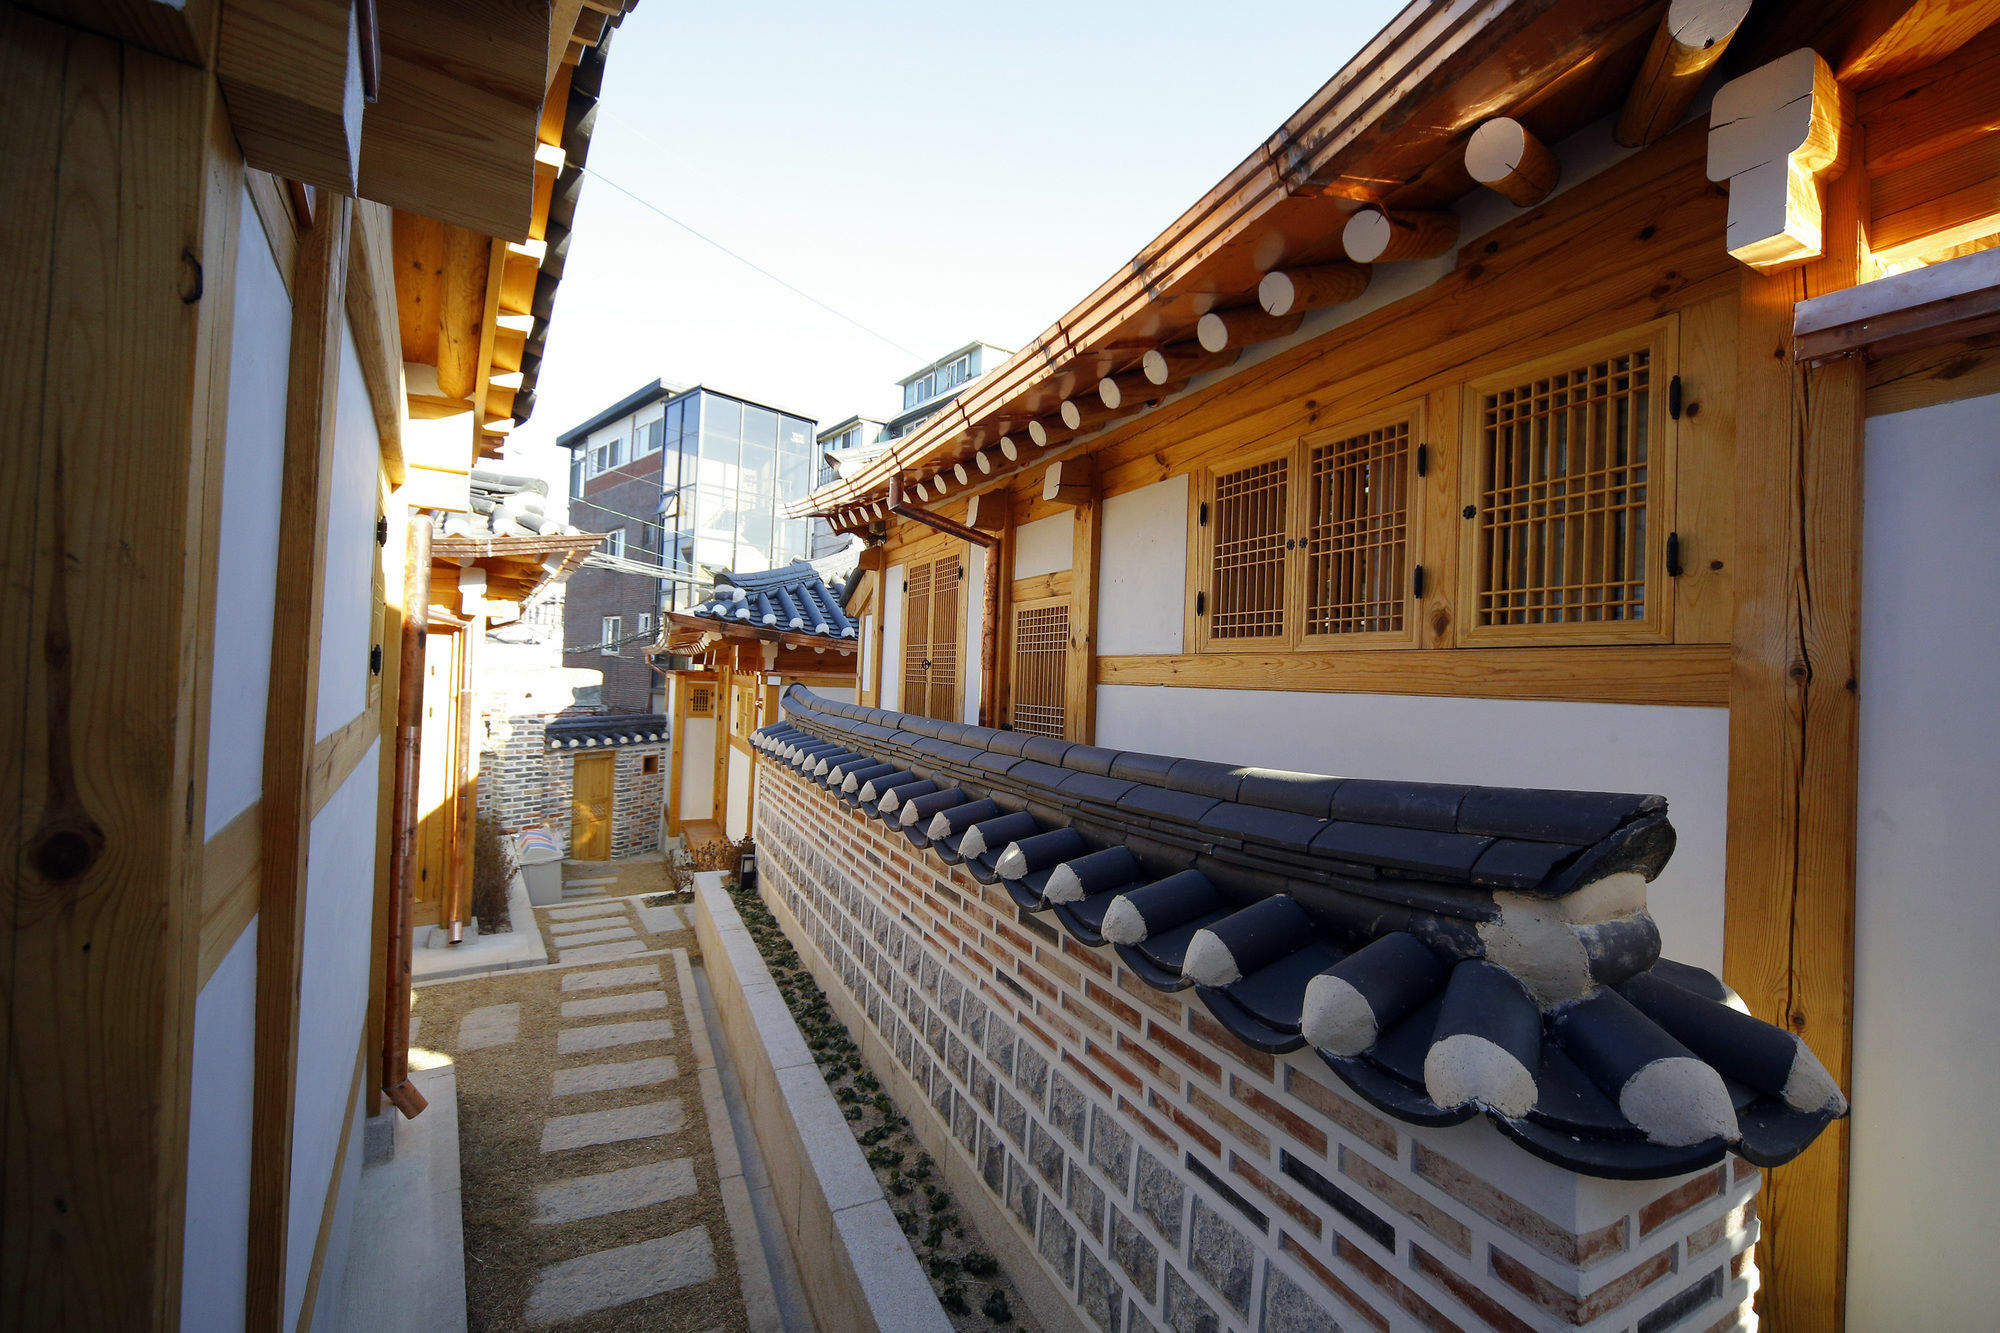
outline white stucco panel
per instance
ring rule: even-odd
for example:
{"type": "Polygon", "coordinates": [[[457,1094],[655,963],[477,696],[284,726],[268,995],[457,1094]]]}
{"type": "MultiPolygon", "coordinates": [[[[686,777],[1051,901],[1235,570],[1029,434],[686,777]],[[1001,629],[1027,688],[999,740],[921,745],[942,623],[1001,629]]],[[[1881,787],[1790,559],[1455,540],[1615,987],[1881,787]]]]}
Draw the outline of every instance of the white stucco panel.
{"type": "Polygon", "coordinates": [[[1184,474],[1105,499],[1102,510],[1098,628],[1099,652],[1106,656],[1178,654],[1182,652],[1187,544],[1188,477],[1184,474]]]}
{"type": "Polygon", "coordinates": [[[343,324],[329,503],[316,733],[321,739],[346,725],[365,707],[376,626],[373,614],[374,573],[380,550],[375,537],[379,505],[380,439],[351,327],[343,324]]]}
{"type": "Polygon", "coordinates": [[[1019,525],[1014,531],[1013,577],[1018,580],[1045,574],[1071,570],[1073,563],[1074,514],[1067,510],[1052,516],[1019,525]]]}
{"type": "Polygon", "coordinates": [[[900,667],[902,656],[905,566],[895,565],[886,570],[881,608],[883,628],[881,644],[881,681],[878,706],[889,709],[900,709],[900,667]]]}

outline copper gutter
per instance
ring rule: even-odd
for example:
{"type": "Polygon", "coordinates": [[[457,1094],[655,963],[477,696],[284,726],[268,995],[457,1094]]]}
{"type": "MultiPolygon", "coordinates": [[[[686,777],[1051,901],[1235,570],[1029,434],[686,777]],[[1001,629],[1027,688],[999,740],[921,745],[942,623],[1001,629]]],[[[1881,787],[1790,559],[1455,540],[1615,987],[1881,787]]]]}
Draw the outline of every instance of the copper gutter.
{"type": "Polygon", "coordinates": [[[900,474],[889,478],[887,507],[890,513],[925,525],[986,550],[988,555],[984,562],[983,601],[980,650],[981,674],[977,724],[989,728],[998,726],[998,693],[997,664],[1000,633],[1001,571],[996,549],[1001,535],[973,528],[907,502],[900,474]]]}
{"type": "Polygon", "coordinates": [[[413,939],[412,897],[416,850],[417,802],[424,674],[424,651],[428,619],[432,526],[428,515],[418,514],[409,520],[397,691],[391,854],[382,1037],[382,1082],[384,1096],[409,1119],[424,1111],[428,1102],[409,1080],[409,1032],[413,939]]]}

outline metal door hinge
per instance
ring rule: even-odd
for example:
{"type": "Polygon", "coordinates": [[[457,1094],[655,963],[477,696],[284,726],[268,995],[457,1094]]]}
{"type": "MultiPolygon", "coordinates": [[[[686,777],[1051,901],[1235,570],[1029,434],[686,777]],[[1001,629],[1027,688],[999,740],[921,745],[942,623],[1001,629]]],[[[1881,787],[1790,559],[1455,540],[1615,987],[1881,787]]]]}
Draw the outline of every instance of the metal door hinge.
{"type": "Polygon", "coordinates": [[[1675,420],[1679,420],[1682,415],[1682,406],[1683,390],[1681,376],[1675,375],[1670,380],[1668,387],[1668,409],[1670,417],[1675,420]]]}
{"type": "Polygon", "coordinates": [[[1195,609],[1197,616],[1205,615],[1206,603],[1206,595],[1204,591],[1198,591],[1196,595],[1195,609]]]}
{"type": "Polygon", "coordinates": [[[1416,476],[1421,477],[1426,476],[1428,471],[1428,445],[1420,444],[1416,448],[1415,463],[1416,476]]]}
{"type": "Polygon", "coordinates": [[[1413,599],[1421,599],[1424,594],[1424,566],[1418,565],[1413,568],[1411,595],[1413,599]]]}
{"type": "Polygon", "coordinates": [[[1666,550],[1665,557],[1666,571],[1669,577],[1678,578],[1683,572],[1680,537],[1677,531],[1670,531],[1666,539],[1666,550]]]}
{"type": "Polygon", "coordinates": [[[386,516],[378,516],[375,531],[376,542],[380,546],[386,546],[388,535],[388,522],[386,516]]]}
{"type": "Polygon", "coordinates": [[[371,647],[369,662],[371,674],[377,676],[381,674],[383,666],[383,650],[381,644],[376,644],[371,647]]]}
{"type": "Polygon", "coordinates": [[[1201,501],[1198,507],[1198,526],[1206,526],[1208,522],[1209,512],[1209,506],[1207,501],[1201,501]]]}

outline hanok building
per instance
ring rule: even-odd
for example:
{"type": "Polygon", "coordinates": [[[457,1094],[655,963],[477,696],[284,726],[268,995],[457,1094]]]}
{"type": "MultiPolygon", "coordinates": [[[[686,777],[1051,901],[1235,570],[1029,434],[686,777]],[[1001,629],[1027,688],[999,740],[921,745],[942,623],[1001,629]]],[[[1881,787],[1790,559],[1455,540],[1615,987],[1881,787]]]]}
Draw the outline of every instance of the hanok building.
{"type": "Polygon", "coordinates": [[[10,703],[0,730],[8,787],[5,1106],[0,1322],[11,1328],[336,1328],[348,1255],[386,1225],[356,1214],[364,1143],[425,1108],[429,1074],[408,1069],[411,918],[423,902],[448,913],[437,878],[458,810],[425,821],[464,780],[463,646],[561,572],[596,539],[495,529],[488,517],[432,539],[439,515],[473,511],[470,474],[530,412],[609,44],[630,0],[503,6],[429,0],[35,3],[0,8],[0,106],[13,148],[0,241],[12,278],[0,296],[0,407],[12,433],[1,453],[10,703]]]}
{"type": "Polygon", "coordinates": [[[853,704],[794,687],[755,744],[760,888],[1044,1320],[1105,1327],[1682,1328],[1958,1328],[1984,1325],[2000,1294],[1982,1245],[1995,1066],[1978,1059],[2000,1014],[1986,829],[2000,743],[1991,696],[2000,359],[1991,329],[2000,275],[2000,7],[1873,0],[1413,5],[1174,224],[1034,341],[884,453],[821,488],[806,511],[867,540],[882,613],[853,704]]]}

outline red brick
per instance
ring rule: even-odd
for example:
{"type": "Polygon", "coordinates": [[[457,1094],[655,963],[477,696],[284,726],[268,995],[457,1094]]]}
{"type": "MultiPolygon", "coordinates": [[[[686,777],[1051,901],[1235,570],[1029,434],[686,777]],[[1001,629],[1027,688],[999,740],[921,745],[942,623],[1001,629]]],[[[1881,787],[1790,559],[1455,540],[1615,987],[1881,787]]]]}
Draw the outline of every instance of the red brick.
{"type": "Polygon", "coordinates": [[[1253,1149],[1261,1156],[1267,1158],[1271,1155],[1268,1137],[1197,1087],[1190,1086],[1187,1091],[1188,1102],[1224,1132],[1232,1135],[1242,1144],[1253,1149]]]}
{"type": "Polygon", "coordinates": [[[1123,1115],[1141,1128],[1171,1153],[1177,1153],[1179,1146],[1172,1137],[1148,1116],[1142,1112],[1134,1102],[1121,1095],[1117,1101],[1118,1108],[1123,1115]]]}
{"type": "Polygon", "coordinates": [[[1746,1247],[1746,1249],[1736,1254],[1731,1260],[1730,1269],[1733,1278],[1740,1279],[1744,1277],[1752,1264],[1754,1247],[1746,1247]]]}
{"type": "Polygon", "coordinates": [[[1387,1333],[1390,1328],[1389,1320],[1376,1310],[1344,1281],[1289,1234],[1281,1230],[1280,1237],[1281,1249],[1284,1254],[1303,1268],[1326,1289],[1334,1294],[1382,1333],[1387,1333]]]}
{"type": "Polygon", "coordinates": [[[1179,1077],[1147,1047],[1134,1041],[1121,1032],[1117,1036],[1117,1049],[1125,1058],[1142,1066],[1155,1081],[1162,1084],[1171,1091],[1177,1091],[1180,1084],[1179,1077]]]}
{"type": "Polygon", "coordinates": [[[1063,1064],[1096,1089],[1107,1099],[1113,1097],[1113,1089],[1095,1072],[1081,1062],[1075,1055],[1068,1051],[1063,1051],[1061,1058],[1063,1064]]]}
{"type": "Polygon", "coordinates": [[[1066,957],[1096,973],[1107,980],[1111,979],[1114,973],[1114,967],[1108,960],[1098,955],[1094,950],[1082,945],[1073,939],[1066,937],[1061,942],[1061,950],[1066,957]]]}
{"type": "Polygon", "coordinates": [[[1740,1157],[1734,1157],[1732,1161],[1733,1181],[1740,1182],[1758,1175],[1758,1168],[1746,1160],[1740,1157]]]}
{"type": "Polygon", "coordinates": [[[1582,1298],[1564,1291],[1497,1247],[1490,1247],[1491,1274],[1550,1313],[1574,1325],[1588,1324],[1616,1309],[1647,1288],[1674,1273],[1676,1253],[1671,1247],[1640,1263],[1582,1298]]]}
{"type": "Polygon", "coordinates": [[[993,926],[993,934],[1012,947],[1026,959],[1032,959],[1034,955],[1034,946],[1031,940],[1017,930],[1003,922],[996,921],[993,926]]]}
{"type": "Polygon", "coordinates": [[[1142,1080],[1123,1063],[1096,1042],[1086,1042],[1086,1055],[1102,1067],[1115,1079],[1136,1091],[1143,1087],[1142,1080]]]}
{"type": "Polygon", "coordinates": [[[1085,994],[1133,1031],[1141,1030],[1142,1018],[1136,1009],[1119,998],[1106,988],[1094,982],[1085,982],[1085,994]]]}
{"type": "Polygon", "coordinates": [[[1023,1031],[1032,1035],[1045,1047],[1047,1052],[1052,1058],[1059,1047],[1055,1039],[1033,1021],[1027,1013],[1023,1012],[1016,1015],[1015,1023],[1023,1031]]]}
{"type": "Polygon", "coordinates": [[[1626,1251],[1628,1244],[1628,1224],[1624,1217],[1591,1232],[1579,1236],[1547,1218],[1419,1142],[1413,1148],[1413,1164],[1416,1174],[1475,1211],[1499,1224],[1507,1233],[1564,1262],[1585,1269],[1626,1251]]]}
{"type": "Polygon", "coordinates": [[[1411,1246],[1411,1264],[1414,1270],[1436,1281],[1486,1325],[1499,1333],[1536,1333],[1535,1329],[1496,1301],[1492,1297],[1413,1242],[1411,1246]]]}
{"type": "Polygon", "coordinates": [[[1232,1074],[1230,1082],[1232,1094],[1236,1100],[1255,1112],[1268,1123],[1287,1133],[1318,1156],[1324,1157],[1328,1149],[1327,1135],[1323,1131],[1281,1104],[1257,1087],[1232,1074]]]}
{"type": "Polygon", "coordinates": [[[1355,1243],[1337,1232],[1334,1239],[1335,1254],[1433,1333],[1463,1333],[1462,1329],[1369,1256],[1355,1243]]]}
{"type": "Polygon", "coordinates": [[[1042,1001],[1036,1001],[1036,1013],[1041,1021],[1066,1043],[1073,1046],[1080,1045],[1083,1039],[1082,1034],[1075,1026],[1062,1017],[1057,1007],[1042,1001]]]}
{"type": "Polygon", "coordinates": [[[1196,1035],[1232,1055],[1240,1062],[1267,1077],[1273,1075],[1274,1061],[1271,1055],[1247,1047],[1207,1014],[1190,1010],[1189,1015],[1189,1026],[1196,1035]]]}
{"type": "Polygon", "coordinates": [[[1221,1148],[1220,1141],[1208,1128],[1184,1113],[1179,1107],[1155,1089],[1149,1092],[1149,1103],[1153,1109],[1165,1115],[1193,1140],[1219,1159],[1221,1148]]]}
{"type": "Polygon", "coordinates": [[[1462,1256],[1469,1258],[1471,1254],[1471,1232],[1463,1223],[1419,1195],[1400,1180],[1377,1167],[1370,1159],[1342,1144],[1337,1153],[1340,1172],[1423,1227],[1462,1256]]]}
{"type": "Polygon", "coordinates": [[[1082,989],[1083,978],[1076,969],[1058,961],[1054,951],[1046,946],[1039,946],[1035,953],[1036,962],[1039,967],[1058,982],[1073,991],[1082,989]]]}
{"type": "Polygon", "coordinates": [[[1058,996],[1057,988],[1040,971],[1024,964],[1017,964],[1017,974],[1020,980],[1046,996],[1053,1002],[1058,996]]]}
{"type": "Polygon", "coordinates": [[[1179,1037],[1174,1030],[1154,1021],[1148,1024],[1149,1039],[1163,1048],[1204,1077],[1220,1086],[1221,1080],[1221,1067],[1217,1062],[1179,1037]]]}
{"type": "Polygon", "coordinates": [[[1686,1239],[1687,1251],[1690,1255],[1698,1254],[1718,1244],[1731,1235],[1739,1234],[1747,1229],[1756,1216],[1754,1197],[1722,1216],[1714,1219],[1691,1232],[1686,1239]]]}
{"type": "Polygon", "coordinates": [[[1117,984],[1123,990],[1177,1025],[1183,1008],[1177,1002],[1140,981],[1124,968],[1118,968],[1116,976],[1117,984]]]}
{"type": "Polygon", "coordinates": [[[1719,1168],[1707,1171],[1642,1206],[1638,1213],[1639,1233],[1642,1239],[1679,1216],[1720,1195],[1727,1172],[1719,1168]]]}
{"type": "Polygon", "coordinates": [[[1082,1024],[1104,1037],[1109,1038],[1112,1034],[1112,1027],[1104,1017],[1068,991],[1063,991],[1060,997],[1061,1008],[1082,1024]]]}
{"type": "Polygon", "coordinates": [[[1247,1182],[1261,1195],[1318,1239],[1322,1233],[1322,1224],[1319,1217],[1287,1192],[1272,1182],[1239,1154],[1230,1153],[1230,1172],[1247,1182]]]}

